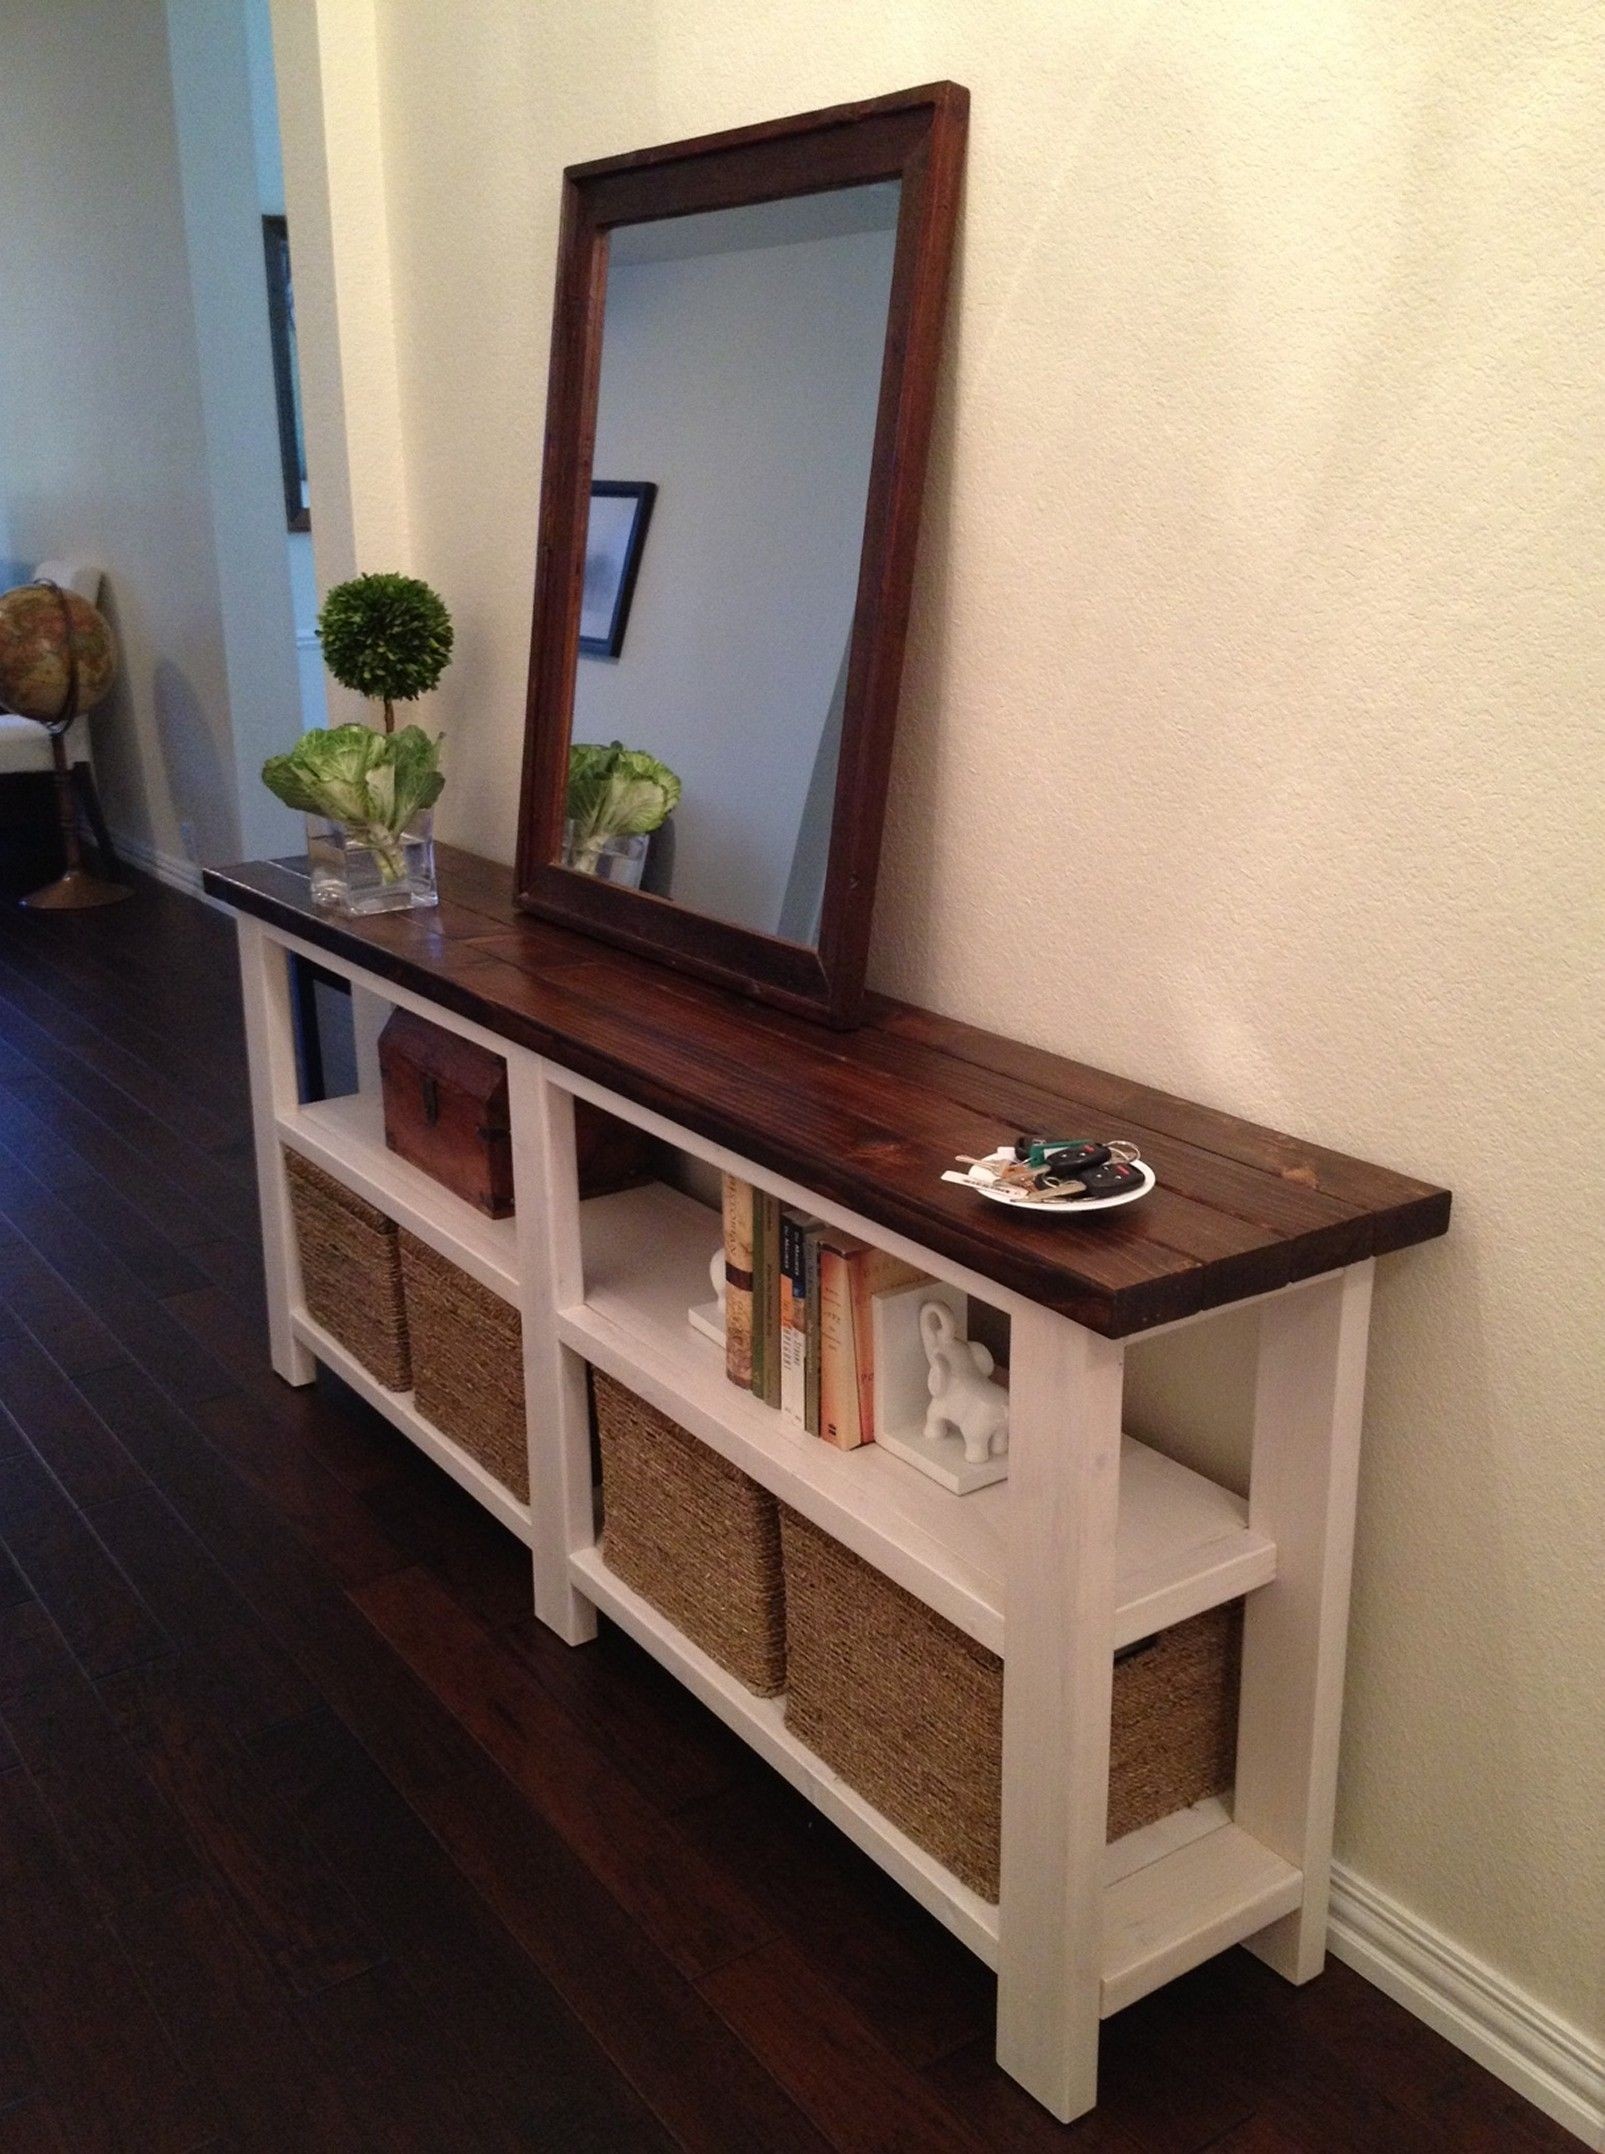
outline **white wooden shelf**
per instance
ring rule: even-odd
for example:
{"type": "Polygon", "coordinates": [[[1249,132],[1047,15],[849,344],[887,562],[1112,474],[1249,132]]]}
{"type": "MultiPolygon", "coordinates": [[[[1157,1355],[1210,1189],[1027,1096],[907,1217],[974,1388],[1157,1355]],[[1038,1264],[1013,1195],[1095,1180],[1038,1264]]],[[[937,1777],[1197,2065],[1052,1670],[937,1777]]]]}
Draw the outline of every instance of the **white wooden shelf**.
{"type": "Polygon", "coordinates": [[[520,1300],[515,1219],[493,1220],[392,1151],[385,1145],[382,1104],[376,1094],[359,1093],[290,1109],[277,1115],[277,1127],[282,1140],[497,1294],[516,1305],[520,1300]]]}
{"type": "MultiPolygon", "coordinates": [[[[720,1221],[707,1207],[659,1183],[582,1204],[585,1300],[558,1313],[563,1342],[605,1370],[994,1652],[1003,1653],[1008,1482],[958,1496],[874,1445],[845,1454],[800,1430],[727,1380],[719,1349],[687,1323],[687,1307],[706,1299],[708,1260],[719,1239],[720,1221]]],[[[1275,1543],[1250,1527],[1242,1499],[1129,1437],[1122,1444],[1115,1644],[1117,1648],[1268,1582],[1275,1574],[1275,1543]]]]}
{"type": "Polygon", "coordinates": [[[528,1545],[532,1539],[530,1510],[491,1474],[415,1409],[412,1394],[393,1391],[381,1384],[352,1353],[302,1309],[292,1309],[290,1321],[297,1339],[314,1355],[413,1442],[465,1490],[528,1545]]]}
{"type": "Polygon", "coordinates": [[[1100,2014],[1106,2017],[1300,1906],[1303,1889],[1302,1873],[1229,1821],[1105,1887],[1100,2014]]]}

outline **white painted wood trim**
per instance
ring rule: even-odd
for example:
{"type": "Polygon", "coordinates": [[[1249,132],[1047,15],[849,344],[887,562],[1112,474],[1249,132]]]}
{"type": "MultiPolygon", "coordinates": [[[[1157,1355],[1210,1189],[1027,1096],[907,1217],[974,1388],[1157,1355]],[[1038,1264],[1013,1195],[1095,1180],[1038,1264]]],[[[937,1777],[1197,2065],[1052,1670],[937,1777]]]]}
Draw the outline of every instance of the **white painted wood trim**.
{"type": "Polygon", "coordinates": [[[303,1303],[300,1266],[278,1126],[280,1116],[296,1111],[299,1094],[293,1022],[284,952],[256,921],[243,916],[238,919],[239,957],[266,1282],[271,1360],[275,1372],[290,1385],[306,1386],[316,1378],[315,1360],[292,1328],[292,1311],[303,1303]]]}
{"type": "Polygon", "coordinates": [[[572,1646],[595,1637],[596,1608],[575,1586],[569,1558],[595,1542],[588,1385],[584,1361],[559,1336],[557,1312],[584,1294],[573,1102],[568,1093],[551,1083],[545,1063],[506,1042],[519,1273],[522,1281],[521,1320],[530,1480],[534,1593],[537,1617],[572,1646]]]}
{"type": "Polygon", "coordinates": [[[1369,1260],[1261,1308],[1250,1490],[1250,1522],[1277,1542],[1277,1577],[1246,1600],[1234,1815],[1239,1826],[1303,1874],[1302,1907],[1253,1938],[1250,1948],[1291,1981],[1304,1982],[1320,1971],[1324,1956],[1369,1312],[1374,1265],[1369,1260]]]}
{"type": "Polygon", "coordinates": [[[1605,2042],[1561,2018],[1411,1910],[1340,1862],[1331,1875],[1330,1949],[1332,1953],[1573,2134],[1590,2150],[1605,2150],[1605,2042]]]}
{"type": "Polygon", "coordinates": [[[114,829],[111,834],[119,859],[154,876],[164,884],[238,920],[240,916],[205,891],[202,884],[202,865],[183,855],[174,854],[156,847],[147,839],[124,829],[114,829]]]}
{"type": "Polygon", "coordinates": [[[1103,1967],[1103,1919],[1124,1353],[1122,1346],[1034,1306],[1014,1319],[1011,1346],[1011,1419],[1006,1606],[1009,1647],[1004,1676],[997,2062],[1063,2122],[1094,2106],[1103,1967]]]}

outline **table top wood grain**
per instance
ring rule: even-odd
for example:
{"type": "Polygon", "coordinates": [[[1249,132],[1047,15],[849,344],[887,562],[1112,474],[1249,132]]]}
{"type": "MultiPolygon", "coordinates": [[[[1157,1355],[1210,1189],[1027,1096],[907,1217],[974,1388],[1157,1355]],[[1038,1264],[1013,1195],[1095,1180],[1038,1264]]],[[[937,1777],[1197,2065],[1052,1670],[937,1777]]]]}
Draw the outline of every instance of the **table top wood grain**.
{"type": "Polygon", "coordinates": [[[1022,1295],[1109,1337],[1129,1336],[1445,1233],[1449,1191],[918,1007],[874,996],[858,1031],[833,1033],[516,910],[511,871],[451,847],[439,847],[440,907],[360,920],[313,907],[304,860],[264,861],[205,871],[212,897],[478,1023],[1022,1295]],[[1020,1130],[1135,1139],[1159,1183],[1143,1202],[1081,1220],[1029,1218],[939,1178],[957,1154],[979,1154],[1020,1130]]]}

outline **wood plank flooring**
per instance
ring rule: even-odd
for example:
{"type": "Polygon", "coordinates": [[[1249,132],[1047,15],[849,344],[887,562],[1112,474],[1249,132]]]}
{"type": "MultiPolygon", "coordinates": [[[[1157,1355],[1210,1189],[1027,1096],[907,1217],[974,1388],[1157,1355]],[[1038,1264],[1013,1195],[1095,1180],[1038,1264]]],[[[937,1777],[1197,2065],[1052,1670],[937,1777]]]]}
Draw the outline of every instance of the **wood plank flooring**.
{"type": "Polygon", "coordinates": [[[1576,2143],[1339,1965],[1299,1993],[1235,1952],[1109,2023],[1097,2114],[1060,2129],[991,2064],[992,1984],[981,1967],[614,1630],[573,1652],[533,1624],[523,1550],[335,1381],[293,1393],[267,1367],[232,927],[211,909],[146,883],[132,904],[79,918],[0,913],[0,2154],[221,2150],[701,2150],[701,2154],[1194,2154],[1483,2149],[1562,2154],[1576,2143]]]}

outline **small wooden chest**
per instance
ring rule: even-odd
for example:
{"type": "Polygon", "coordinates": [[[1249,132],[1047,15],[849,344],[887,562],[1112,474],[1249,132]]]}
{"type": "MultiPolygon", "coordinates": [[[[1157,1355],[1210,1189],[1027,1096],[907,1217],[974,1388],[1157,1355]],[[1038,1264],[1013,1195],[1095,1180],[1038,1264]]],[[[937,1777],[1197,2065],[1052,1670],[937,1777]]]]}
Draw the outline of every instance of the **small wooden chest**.
{"type": "MultiPolygon", "coordinates": [[[[395,1010],[380,1034],[379,1047],[386,1142],[391,1149],[493,1218],[507,1217],[515,1210],[506,1065],[499,1055],[407,1011],[395,1010]]],[[[575,1136],[580,1196],[590,1197],[629,1187],[651,1177],[653,1139],[589,1103],[575,1101],[575,1136]]]]}
{"type": "Polygon", "coordinates": [[[391,1149],[493,1218],[512,1214],[514,1201],[506,1064],[498,1054],[408,1011],[397,1009],[385,1025],[378,1041],[386,1142],[391,1149]]]}

